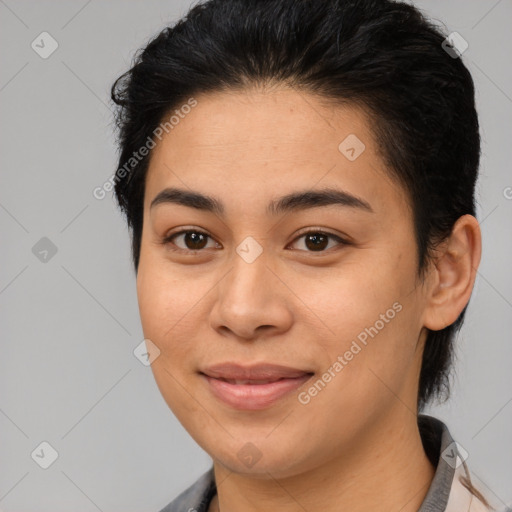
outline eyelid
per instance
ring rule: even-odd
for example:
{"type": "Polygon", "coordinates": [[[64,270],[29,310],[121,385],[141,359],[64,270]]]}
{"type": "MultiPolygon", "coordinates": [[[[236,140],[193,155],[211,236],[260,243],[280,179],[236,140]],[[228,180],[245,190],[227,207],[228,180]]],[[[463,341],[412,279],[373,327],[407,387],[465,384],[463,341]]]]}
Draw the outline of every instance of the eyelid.
{"type": "Polygon", "coordinates": [[[325,228],[318,226],[311,226],[313,227],[302,228],[295,236],[294,241],[299,237],[311,233],[318,233],[327,235],[337,239],[341,240],[346,243],[350,243],[349,242],[348,238],[341,234],[334,233],[325,228]]]}

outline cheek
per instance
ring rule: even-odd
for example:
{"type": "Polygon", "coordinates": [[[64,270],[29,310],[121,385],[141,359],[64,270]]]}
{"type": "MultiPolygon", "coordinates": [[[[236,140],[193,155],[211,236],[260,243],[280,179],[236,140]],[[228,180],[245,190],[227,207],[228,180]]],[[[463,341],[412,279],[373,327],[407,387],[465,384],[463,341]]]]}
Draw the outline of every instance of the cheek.
{"type": "Polygon", "coordinates": [[[194,307],[200,299],[202,286],[197,282],[191,282],[189,278],[179,278],[155,258],[141,258],[137,278],[137,292],[141,322],[145,339],[150,339],[160,349],[160,354],[151,365],[153,376],[164,400],[182,422],[186,422],[193,418],[197,424],[202,425],[206,420],[202,417],[200,408],[195,400],[191,400],[186,383],[189,382],[193,362],[191,358],[195,354],[193,344],[197,344],[197,321],[193,317],[194,307]]]}
{"type": "Polygon", "coordinates": [[[375,263],[369,257],[346,263],[342,267],[330,269],[318,278],[313,275],[294,276],[291,282],[295,283],[294,291],[316,315],[317,322],[325,327],[327,334],[326,343],[338,344],[356,338],[360,334],[363,341],[367,330],[374,332],[374,326],[380,334],[390,330],[388,326],[398,323],[398,311],[409,307],[414,297],[414,286],[409,272],[404,269],[397,271],[394,259],[378,258],[375,263]]]}
{"type": "Polygon", "coordinates": [[[157,258],[141,258],[137,278],[137,293],[140,315],[144,336],[152,340],[159,348],[162,355],[172,361],[177,361],[177,357],[186,353],[187,349],[193,340],[189,333],[194,329],[193,320],[194,307],[208,291],[208,287],[200,279],[187,277],[186,271],[180,274],[170,269],[168,263],[157,258]]]}
{"type": "MultiPolygon", "coordinates": [[[[369,258],[330,271],[328,279],[319,280],[304,278],[297,280],[297,296],[308,298],[304,302],[315,312],[317,325],[323,330],[317,337],[318,353],[324,372],[322,380],[328,381],[325,387],[330,389],[325,395],[326,400],[328,395],[342,408],[351,407],[357,409],[390,394],[389,388],[396,390],[406,383],[416,355],[416,343],[419,332],[418,323],[419,312],[417,291],[414,284],[414,265],[404,262],[399,254],[387,258],[383,257],[373,264],[369,258]],[[399,269],[396,262],[402,259],[402,265],[399,269]]],[[[323,389],[323,383],[316,387],[323,389]]]]}

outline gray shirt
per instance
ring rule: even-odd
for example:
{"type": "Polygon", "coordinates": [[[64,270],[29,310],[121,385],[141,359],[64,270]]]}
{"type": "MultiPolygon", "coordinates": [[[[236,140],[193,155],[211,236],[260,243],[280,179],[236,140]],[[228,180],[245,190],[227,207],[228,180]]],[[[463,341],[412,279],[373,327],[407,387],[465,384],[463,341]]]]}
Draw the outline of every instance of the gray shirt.
{"type": "MultiPolygon", "coordinates": [[[[425,451],[436,470],[426,497],[417,512],[484,512],[490,510],[461,483],[461,478],[469,479],[469,472],[465,462],[465,457],[463,451],[454,441],[446,425],[437,419],[426,415],[419,415],[418,422],[421,437],[425,451]]],[[[196,481],[196,482],[177,497],[160,512],[206,512],[212,499],[216,493],[213,466],[196,481]]],[[[512,512],[508,507],[502,512],[512,512]]]]}

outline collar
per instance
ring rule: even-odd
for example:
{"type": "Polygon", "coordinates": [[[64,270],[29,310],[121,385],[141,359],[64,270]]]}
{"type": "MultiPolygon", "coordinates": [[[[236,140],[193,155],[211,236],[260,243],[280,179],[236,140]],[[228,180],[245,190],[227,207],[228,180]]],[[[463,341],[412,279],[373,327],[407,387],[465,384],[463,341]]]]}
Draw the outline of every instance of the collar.
{"type": "MultiPolygon", "coordinates": [[[[466,455],[462,448],[453,439],[448,429],[444,423],[434,417],[419,414],[418,419],[418,425],[424,449],[431,462],[436,469],[434,476],[426,496],[417,512],[485,512],[489,510],[481,501],[468,490],[463,481],[471,482],[468,468],[465,462],[466,455]]],[[[216,487],[213,466],[199,478],[199,479],[159,512],[185,512],[193,510],[197,512],[206,512],[211,500],[216,493],[216,487]]]]}

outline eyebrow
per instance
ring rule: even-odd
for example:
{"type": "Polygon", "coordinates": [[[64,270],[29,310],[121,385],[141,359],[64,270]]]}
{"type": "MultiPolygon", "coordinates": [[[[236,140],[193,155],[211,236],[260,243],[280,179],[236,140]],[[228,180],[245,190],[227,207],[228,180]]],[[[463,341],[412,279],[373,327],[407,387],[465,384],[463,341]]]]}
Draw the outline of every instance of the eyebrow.
{"type": "MultiPolygon", "coordinates": [[[[291,193],[271,201],[267,207],[267,213],[271,215],[277,215],[288,212],[332,205],[336,205],[358,209],[373,213],[374,211],[368,202],[347,192],[332,188],[325,188],[317,190],[306,190],[291,193]]],[[[225,211],[222,201],[214,197],[197,192],[176,188],[165,188],[151,202],[150,209],[160,204],[176,204],[212,213],[223,216],[225,211]]]]}

